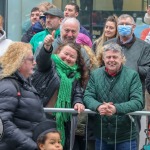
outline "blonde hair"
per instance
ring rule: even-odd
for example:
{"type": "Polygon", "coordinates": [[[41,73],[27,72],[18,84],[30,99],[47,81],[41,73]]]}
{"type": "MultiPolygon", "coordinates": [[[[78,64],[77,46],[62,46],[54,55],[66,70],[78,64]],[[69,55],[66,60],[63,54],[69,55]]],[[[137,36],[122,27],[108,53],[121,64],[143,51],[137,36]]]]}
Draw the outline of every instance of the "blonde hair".
{"type": "Polygon", "coordinates": [[[3,27],[3,18],[0,14],[0,29],[4,28],[3,27]]]}
{"type": "Polygon", "coordinates": [[[96,58],[99,65],[100,66],[104,65],[103,64],[103,47],[99,48],[99,51],[97,53],[96,58]]]}
{"type": "Polygon", "coordinates": [[[29,52],[32,52],[32,48],[30,44],[21,42],[13,42],[8,48],[7,50],[1,58],[0,56],[0,63],[2,70],[0,74],[0,77],[1,79],[9,76],[16,72],[21,66],[23,62],[24,59],[28,56],[29,52]]]}
{"type": "MultiPolygon", "coordinates": [[[[45,11],[47,11],[51,8],[55,8],[57,7],[49,2],[43,2],[41,3],[37,6],[39,9],[42,7],[46,8],[45,9],[45,11]]],[[[42,10],[40,10],[40,11],[41,11],[42,10]]]]}
{"type": "Polygon", "coordinates": [[[117,20],[118,22],[117,17],[116,15],[112,15],[114,16],[109,16],[106,21],[105,24],[103,31],[102,36],[100,37],[95,41],[96,47],[95,51],[97,59],[98,59],[98,58],[101,53],[101,49],[105,41],[106,42],[107,41],[107,37],[106,37],[104,32],[106,24],[108,21],[113,22],[115,23],[116,31],[116,35],[115,33],[114,37],[111,38],[113,38],[118,36],[117,27],[117,20]]]}
{"type": "Polygon", "coordinates": [[[99,66],[98,62],[94,53],[90,47],[86,45],[82,45],[82,46],[85,50],[89,57],[90,61],[90,70],[94,69],[99,67],[99,66]]]}

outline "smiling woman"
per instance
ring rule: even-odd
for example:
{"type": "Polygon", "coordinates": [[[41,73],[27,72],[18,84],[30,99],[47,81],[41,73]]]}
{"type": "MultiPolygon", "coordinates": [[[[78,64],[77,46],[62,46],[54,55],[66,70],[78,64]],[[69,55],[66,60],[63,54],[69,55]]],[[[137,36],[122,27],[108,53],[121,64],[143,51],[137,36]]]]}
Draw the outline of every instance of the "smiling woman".
{"type": "Polygon", "coordinates": [[[105,24],[103,31],[103,32],[102,36],[97,39],[94,43],[93,46],[93,50],[95,51],[97,59],[98,59],[98,62],[101,67],[102,63],[102,47],[105,41],[106,42],[108,40],[113,38],[117,36],[117,16],[113,15],[114,16],[109,16],[106,21],[105,24]]]}
{"type": "MultiPolygon", "coordinates": [[[[87,76],[84,62],[80,52],[81,46],[75,43],[69,42],[68,43],[62,44],[55,52],[55,54],[52,54],[53,48],[48,49],[41,49],[41,50],[38,55],[36,60],[37,64],[37,69],[34,74],[32,82],[35,87],[40,95],[43,102],[44,107],[67,108],[73,108],[79,112],[79,113],[84,110],[84,106],[82,100],[83,96],[83,92],[82,87],[86,86],[85,85],[85,81],[87,76]]],[[[62,140],[62,144],[64,145],[64,149],[69,149],[68,141],[71,139],[69,139],[70,127],[70,114],[68,113],[56,113],[52,115],[53,114],[46,113],[48,119],[49,118],[56,118],[57,125],[57,129],[61,132],[62,140]]]]}

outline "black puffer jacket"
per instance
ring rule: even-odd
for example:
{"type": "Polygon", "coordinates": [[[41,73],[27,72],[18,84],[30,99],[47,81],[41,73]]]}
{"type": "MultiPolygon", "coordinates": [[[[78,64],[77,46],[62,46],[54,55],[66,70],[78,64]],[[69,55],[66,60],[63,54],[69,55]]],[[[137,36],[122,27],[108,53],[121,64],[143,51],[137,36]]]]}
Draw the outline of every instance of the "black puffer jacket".
{"type": "Polygon", "coordinates": [[[19,72],[16,72],[14,76],[9,78],[7,78],[0,80],[0,116],[4,125],[4,135],[1,142],[0,143],[0,150],[33,150],[37,149],[36,143],[32,140],[33,132],[35,126],[46,119],[41,102],[37,93],[35,89],[28,81],[23,78],[19,72]],[[13,83],[12,82],[10,78],[14,78],[19,81],[18,82],[20,86],[21,95],[18,99],[17,93],[17,89],[13,83]]]}
{"type": "MultiPolygon", "coordinates": [[[[53,49],[51,47],[51,51],[49,52],[46,51],[43,46],[38,55],[36,60],[37,62],[37,69],[34,74],[33,77],[32,82],[34,86],[40,95],[40,96],[43,101],[44,108],[46,106],[51,98],[55,92],[55,91],[59,89],[60,81],[60,79],[56,71],[55,65],[53,61],[52,61],[50,57],[53,49]]],[[[83,93],[83,91],[80,85],[80,83],[79,81],[75,81],[73,84],[72,95],[71,100],[72,106],[76,103],[82,103],[83,93]]],[[[71,78],[73,74],[69,74],[71,75],[69,77],[71,78]]]]}
{"type": "Polygon", "coordinates": [[[29,43],[31,39],[34,35],[35,34],[32,29],[32,26],[31,26],[22,37],[21,40],[22,42],[29,43]]]}

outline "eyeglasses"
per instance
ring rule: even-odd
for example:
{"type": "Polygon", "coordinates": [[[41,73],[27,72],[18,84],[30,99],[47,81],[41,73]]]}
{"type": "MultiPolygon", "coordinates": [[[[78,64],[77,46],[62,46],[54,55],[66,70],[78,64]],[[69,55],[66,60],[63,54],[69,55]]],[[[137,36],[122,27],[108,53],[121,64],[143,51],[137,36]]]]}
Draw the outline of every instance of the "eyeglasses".
{"type": "Polygon", "coordinates": [[[28,60],[31,61],[33,64],[35,60],[34,57],[30,57],[32,58],[27,58],[24,60],[28,60]]]}

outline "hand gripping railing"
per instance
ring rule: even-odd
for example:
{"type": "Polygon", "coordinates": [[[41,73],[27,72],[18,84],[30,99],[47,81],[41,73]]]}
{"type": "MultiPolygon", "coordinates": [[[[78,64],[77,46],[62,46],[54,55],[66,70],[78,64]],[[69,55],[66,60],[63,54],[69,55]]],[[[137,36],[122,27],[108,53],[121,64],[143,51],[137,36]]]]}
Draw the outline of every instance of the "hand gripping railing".
{"type": "MultiPolygon", "coordinates": [[[[77,111],[72,108],[44,108],[44,111],[47,112],[66,112],[74,114],[79,113],[77,111]]],[[[150,116],[150,111],[146,111],[144,110],[142,111],[137,111],[129,113],[127,114],[130,115],[139,115],[150,116]]],[[[81,113],[94,114],[98,114],[95,112],[90,110],[90,109],[86,109],[81,113]]]]}
{"type": "MultiPolygon", "coordinates": [[[[79,113],[78,112],[72,108],[44,108],[44,111],[47,112],[65,112],[75,114],[79,113]]],[[[70,150],[72,150],[74,143],[75,131],[74,127],[75,129],[75,124],[74,126],[76,119],[75,120],[73,116],[72,118],[71,123],[71,133],[72,131],[70,138],[71,136],[70,141],[70,150]]],[[[130,119],[134,121],[133,117],[131,116],[134,115],[150,116],[150,111],[146,111],[145,110],[141,111],[137,111],[126,114],[129,115],[130,119]]],[[[82,113],[92,114],[96,114],[98,113],[90,110],[90,109],[85,109],[82,113]]]]}

